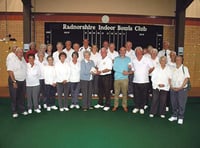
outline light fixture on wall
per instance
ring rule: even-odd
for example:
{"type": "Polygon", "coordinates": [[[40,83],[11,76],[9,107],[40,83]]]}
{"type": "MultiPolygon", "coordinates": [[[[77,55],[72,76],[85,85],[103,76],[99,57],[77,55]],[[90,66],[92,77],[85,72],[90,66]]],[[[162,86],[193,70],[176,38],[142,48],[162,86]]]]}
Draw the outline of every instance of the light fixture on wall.
{"type": "Polygon", "coordinates": [[[103,15],[101,19],[102,23],[109,23],[109,21],[110,19],[108,15],[103,15]]]}

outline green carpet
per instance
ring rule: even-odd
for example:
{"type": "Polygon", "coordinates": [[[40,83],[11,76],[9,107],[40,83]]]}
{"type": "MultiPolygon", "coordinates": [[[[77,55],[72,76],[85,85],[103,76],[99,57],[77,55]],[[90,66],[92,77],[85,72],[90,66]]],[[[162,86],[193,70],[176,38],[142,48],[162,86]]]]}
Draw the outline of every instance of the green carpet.
{"type": "MultiPolygon", "coordinates": [[[[50,111],[52,112],[43,111],[39,114],[34,113],[27,116],[21,116],[16,119],[11,118],[10,105],[10,99],[0,99],[0,148],[147,148],[200,148],[200,141],[199,137],[200,127],[200,99],[196,98],[188,100],[187,108],[183,125],[179,125],[175,122],[171,123],[167,119],[162,119],[158,117],[152,118],[148,118],[148,112],[143,115],[131,113],[131,107],[129,107],[129,113],[126,113],[121,109],[115,112],[105,112],[99,109],[92,110],[85,112],[81,110],[71,110],[68,112],[50,111]]],[[[132,101],[129,99],[129,105],[132,106],[132,101]]],[[[96,100],[92,101],[95,105],[96,100]]],[[[169,113],[166,117],[170,117],[169,113]]]]}

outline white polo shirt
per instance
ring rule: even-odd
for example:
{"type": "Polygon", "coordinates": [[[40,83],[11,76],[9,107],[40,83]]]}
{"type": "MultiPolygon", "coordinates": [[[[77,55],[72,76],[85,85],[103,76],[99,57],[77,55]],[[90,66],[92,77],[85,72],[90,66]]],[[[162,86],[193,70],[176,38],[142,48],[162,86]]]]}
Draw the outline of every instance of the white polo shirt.
{"type": "Polygon", "coordinates": [[[86,51],[91,51],[91,47],[89,45],[86,49],[83,45],[82,47],[80,47],[79,51],[83,52],[86,51]]]}
{"type": "Polygon", "coordinates": [[[62,83],[65,79],[68,83],[69,82],[70,72],[70,66],[68,62],[61,63],[61,61],[60,61],[55,64],[56,78],[57,82],[62,83]]]}
{"type": "Polygon", "coordinates": [[[10,59],[8,63],[7,61],[7,71],[12,71],[14,74],[16,80],[19,81],[23,81],[27,78],[26,77],[27,64],[24,58],[23,57],[21,61],[16,55],[16,57],[12,56],[14,57],[11,61],[10,59]]]}
{"type": "Polygon", "coordinates": [[[151,60],[148,58],[144,56],[143,56],[141,60],[139,62],[137,58],[133,60],[132,65],[132,70],[134,71],[134,75],[133,82],[136,83],[149,83],[149,71],[152,67],[153,69],[153,64],[151,60]]]}
{"type": "MultiPolygon", "coordinates": [[[[112,61],[107,55],[104,59],[101,57],[99,62],[97,66],[99,71],[101,71],[105,69],[109,69],[112,70],[112,61]]],[[[101,73],[100,75],[104,75],[111,74],[111,71],[105,73],[101,73]]]]}
{"type": "Polygon", "coordinates": [[[31,64],[29,63],[27,63],[27,67],[26,82],[26,86],[30,87],[33,86],[38,86],[40,85],[39,80],[41,74],[40,67],[36,64],[34,64],[31,68],[31,64]]]}
{"type": "Polygon", "coordinates": [[[100,53],[96,52],[94,55],[91,51],[91,54],[90,59],[93,60],[93,61],[95,65],[96,66],[97,66],[99,61],[101,58],[101,57],[100,53]]]}
{"type": "Polygon", "coordinates": [[[47,60],[44,59],[41,63],[39,60],[35,60],[35,63],[39,66],[41,73],[39,80],[40,78],[40,80],[44,79],[44,68],[47,64],[48,66],[48,64],[47,60]]]}
{"type": "Polygon", "coordinates": [[[44,67],[44,74],[45,84],[47,85],[51,85],[55,83],[56,83],[56,75],[55,66],[50,66],[48,65],[44,67]]]}
{"type": "Polygon", "coordinates": [[[9,62],[13,63],[13,59],[14,61],[16,57],[17,58],[16,54],[13,52],[12,52],[8,54],[6,60],[6,66],[8,66],[9,62]]]}
{"type": "Polygon", "coordinates": [[[74,64],[71,60],[70,64],[70,68],[71,72],[70,70],[70,76],[69,81],[73,83],[80,82],[80,63],[78,60],[76,64],[74,64]]]}
{"type": "Polygon", "coordinates": [[[158,56],[159,58],[163,56],[165,56],[165,52],[166,52],[167,58],[167,62],[171,61],[170,60],[170,52],[172,52],[168,49],[165,50],[164,48],[162,51],[161,49],[158,53],[158,56]]]}
{"type": "Polygon", "coordinates": [[[136,57],[135,52],[132,48],[130,51],[126,50],[126,54],[125,55],[129,57],[131,59],[131,63],[136,57]]]}
{"type": "Polygon", "coordinates": [[[118,55],[119,57],[119,53],[116,51],[110,52],[110,50],[108,50],[107,56],[112,59],[113,62],[114,60],[118,55]]]}
{"type": "Polygon", "coordinates": [[[65,52],[67,56],[67,61],[70,62],[72,58],[72,54],[74,51],[74,49],[70,48],[72,49],[68,50],[66,48],[62,50],[64,51],[62,52],[65,52]]]}
{"type": "MultiPolygon", "coordinates": [[[[189,71],[188,73],[188,68],[185,66],[182,65],[178,68],[176,68],[172,69],[172,73],[171,80],[172,87],[178,88],[181,87],[185,79],[186,78],[190,78],[189,71]],[[183,66],[184,68],[184,73],[183,70],[183,66]]],[[[186,84],[184,88],[188,87],[187,86],[187,84],[186,84]]]]}
{"type": "Polygon", "coordinates": [[[152,73],[152,78],[151,76],[152,84],[153,89],[157,89],[162,90],[169,91],[170,86],[169,81],[169,80],[171,77],[171,70],[169,66],[168,68],[167,64],[164,69],[160,68],[162,67],[160,66],[155,67],[154,71],[152,73]],[[164,87],[159,87],[158,85],[160,84],[164,84],[164,87]]]}

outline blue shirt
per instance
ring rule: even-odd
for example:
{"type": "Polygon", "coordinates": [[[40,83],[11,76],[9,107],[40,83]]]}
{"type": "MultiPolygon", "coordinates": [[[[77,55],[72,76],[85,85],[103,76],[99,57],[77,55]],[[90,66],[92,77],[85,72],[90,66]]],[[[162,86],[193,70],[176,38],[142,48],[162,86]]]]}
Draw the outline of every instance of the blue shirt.
{"type": "Polygon", "coordinates": [[[92,67],[95,67],[94,63],[91,59],[89,62],[87,62],[83,59],[81,62],[80,78],[80,80],[90,81],[92,77],[91,71],[90,73],[92,67]]]}
{"type": "Polygon", "coordinates": [[[113,70],[115,71],[114,75],[114,79],[117,80],[119,80],[128,79],[128,75],[124,75],[123,72],[123,71],[127,71],[129,70],[128,65],[131,61],[129,57],[126,56],[123,58],[119,56],[114,59],[113,70]]]}

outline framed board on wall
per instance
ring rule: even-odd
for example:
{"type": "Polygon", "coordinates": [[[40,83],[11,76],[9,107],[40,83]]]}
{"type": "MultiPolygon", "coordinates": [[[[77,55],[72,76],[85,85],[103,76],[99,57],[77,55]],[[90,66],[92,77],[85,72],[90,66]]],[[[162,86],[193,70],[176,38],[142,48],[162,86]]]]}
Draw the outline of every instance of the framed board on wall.
{"type": "Polygon", "coordinates": [[[136,24],[138,25],[130,24],[106,24],[98,23],[100,24],[94,23],[79,23],[51,22],[46,22],[45,25],[45,44],[52,43],[55,51],[55,46],[58,41],[65,43],[66,40],[70,40],[73,43],[77,42],[81,45],[82,45],[82,41],[86,38],[90,41],[90,45],[96,44],[99,48],[101,48],[103,41],[107,40],[109,43],[113,42],[116,46],[116,50],[117,50],[127,42],[125,41],[131,41],[133,44],[133,49],[137,46],[148,47],[146,46],[151,45],[159,50],[163,49],[162,48],[163,36],[163,26],[149,25],[144,25],[136,24]]]}

